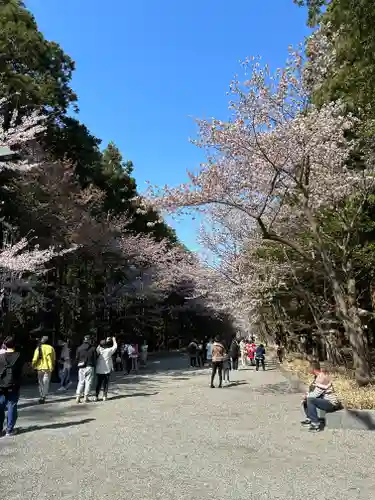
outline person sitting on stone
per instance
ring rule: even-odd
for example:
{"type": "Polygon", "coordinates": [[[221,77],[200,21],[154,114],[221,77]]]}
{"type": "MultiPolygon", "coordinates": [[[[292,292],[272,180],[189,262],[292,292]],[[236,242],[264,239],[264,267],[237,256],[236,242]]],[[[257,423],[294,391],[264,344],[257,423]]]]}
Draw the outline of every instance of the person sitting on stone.
{"type": "Polygon", "coordinates": [[[302,421],[302,425],[308,425],[310,431],[318,431],[322,430],[321,422],[318,415],[318,409],[330,413],[334,412],[342,408],[342,406],[334,390],[332,383],[328,374],[321,369],[319,363],[313,363],[313,369],[314,379],[309,388],[309,391],[306,395],[303,402],[303,406],[306,416],[306,420],[302,421]]]}

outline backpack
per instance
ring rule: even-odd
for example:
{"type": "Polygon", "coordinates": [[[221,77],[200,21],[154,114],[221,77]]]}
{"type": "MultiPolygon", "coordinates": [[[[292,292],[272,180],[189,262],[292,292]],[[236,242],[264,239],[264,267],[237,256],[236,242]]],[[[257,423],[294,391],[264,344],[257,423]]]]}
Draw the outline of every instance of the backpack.
{"type": "Polygon", "coordinates": [[[16,354],[11,364],[8,363],[7,353],[3,353],[5,354],[0,355],[0,367],[1,365],[0,372],[0,388],[6,389],[11,387],[15,385],[13,373],[13,368],[15,364],[18,360],[20,356],[19,352],[14,354],[16,354]]]}

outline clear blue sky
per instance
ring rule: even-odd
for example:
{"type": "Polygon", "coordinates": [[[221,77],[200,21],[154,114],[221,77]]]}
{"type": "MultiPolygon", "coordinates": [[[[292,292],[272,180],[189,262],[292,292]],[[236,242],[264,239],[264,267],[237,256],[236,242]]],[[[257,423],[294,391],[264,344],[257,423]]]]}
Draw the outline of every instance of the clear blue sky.
{"type": "MultiPolygon", "coordinates": [[[[57,41],[76,62],[76,70],[72,84],[79,97],[79,118],[105,144],[112,140],[119,146],[125,158],[133,160],[139,191],[145,190],[145,180],[158,184],[177,184],[186,180],[186,169],[194,169],[203,159],[200,151],[188,142],[189,137],[195,136],[195,125],[190,117],[228,117],[226,90],[233,75],[240,71],[239,61],[250,55],[261,55],[266,63],[276,67],[283,65],[289,44],[296,44],[306,36],[306,12],[293,4],[293,0],[238,0],[232,3],[224,0],[137,0],[107,0],[26,0],[27,6],[35,16],[40,29],[48,39],[57,41]]],[[[191,248],[195,248],[195,230],[188,219],[176,226],[180,238],[191,248]]]]}

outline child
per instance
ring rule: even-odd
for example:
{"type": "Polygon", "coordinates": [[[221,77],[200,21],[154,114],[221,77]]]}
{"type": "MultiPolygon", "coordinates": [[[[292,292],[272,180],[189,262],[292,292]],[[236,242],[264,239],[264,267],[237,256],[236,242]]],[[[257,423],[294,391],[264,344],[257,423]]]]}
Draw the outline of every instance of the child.
{"type": "Polygon", "coordinates": [[[224,357],[223,364],[223,378],[224,382],[230,383],[229,373],[231,369],[231,363],[229,355],[227,355],[224,357]]]}

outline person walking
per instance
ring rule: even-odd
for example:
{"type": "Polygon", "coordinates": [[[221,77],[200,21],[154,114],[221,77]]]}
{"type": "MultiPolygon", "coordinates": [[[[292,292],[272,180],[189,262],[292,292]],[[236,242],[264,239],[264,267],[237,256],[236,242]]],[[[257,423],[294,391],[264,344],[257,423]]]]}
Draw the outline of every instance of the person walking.
{"type": "Polygon", "coordinates": [[[218,373],[219,379],[219,388],[222,388],[222,383],[223,361],[226,354],[224,346],[221,342],[220,338],[217,336],[213,344],[212,349],[212,364],[211,383],[210,387],[215,389],[214,381],[216,373],[218,373]]]}
{"type": "Polygon", "coordinates": [[[105,341],[101,341],[101,342],[97,349],[96,376],[97,376],[95,401],[98,401],[100,391],[103,390],[103,401],[107,400],[109,382],[110,374],[114,370],[113,363],[113,355],[117,350],[117,343],[115,337],[108,337],[105,341]]]}
{"type": "Polygon", "coordinates": [[[70,377],[71,365],[71,350],[69,344],[69,339],[65,342],[64,342],[61,350],[60,361],[61,368],[60,375],[60,386],[58,391],[66,391],[71,385],[70,377]]]}
{"type": "Polygon", "coordinates": [[[7,437],[15,434],[15,426],[17,421],[18,413],[17,407],[20,393],[21,382],[24,360],[20,352],[16,349],[14,337],[7,337],[4,342],[3,351],[0,355],[0,436],[2,436],[4,431],[5,412],[7,411],[7,421],[5,433],[7,437]]]}
{"type": "Polygon", "coordinates": [[[93,344],[91,336],[86,335],[83,342],[78,348],[76,352],[76,360],[78,368],[78,382],[76,392],[76,402],[80,403],[83,395],[84,401],[87,404],[92,385],[95,377],[96,355],[96,349],[93,344]]]}
{"type": "Polygon", "coordinates": [[[40,341],[38,347],[35,349],[32,361],[32,367],[37,371],[39,391],[40,394],[39,403],[44,404],[48,395],[51,378],[54,369],[56,358],[56,354],[54,349],[48,342],[48,336],[43,336],[40,341]]]}
{"type": "Polygon", "coordinates": [[[230,351],[231,365],[233,370],[238,370],[238,362],[240,353],[239,344],[236,338],[237,337],[233,337],[230,347],[230,351]]]}
{"type": "Polygon", "coordinates": [[[261,344],[256,348],[255,355],[256,371],[259,371],[259,369],[260,363],[264,372],[265,370],[265,349],[263,344],[261,344]]]}

